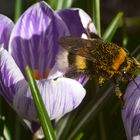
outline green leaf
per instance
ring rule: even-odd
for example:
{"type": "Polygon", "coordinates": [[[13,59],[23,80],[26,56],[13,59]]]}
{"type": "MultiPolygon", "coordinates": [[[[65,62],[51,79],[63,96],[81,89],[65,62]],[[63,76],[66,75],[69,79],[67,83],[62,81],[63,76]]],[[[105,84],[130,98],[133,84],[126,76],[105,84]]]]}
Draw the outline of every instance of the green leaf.
{"type": "MultiPolygon", "coordinates": [[[[54,10],[62,9],[63,8],[67,8],[71,7],[71,6],[73,2],[73,0],[58,0],[60,1],[56,0],[49,0],[49,2],[48,2],[54,10]]],[[[47,1],[46,0],[46,2],[47,2],[47,1]]]]}
{"type": "Polygon", "coordinates": [[[95,26],[97,30],[99,36],[101,36],[101,29],[100,16],[100,0],[93,0],[93,20],[95,24],[95,26]]]}
{"type": "Polygon", "coordinates": [[[82,132],[78,134],[74,140],[81,140],[84,135],[82,132]]]}
{"type": "Polygon", "coordinates": [[[2,139],[5,140],[6,139],[7,140],[11,140],[12,139],[11,136],[10,132],[8,128],[5,123],[5,116],[1,116],[0,114],[0,140],[2,139]]]}
{"type": "Polygon", "coordinates": [[[68,135],[72,125],[73,125],[73,120],[74,122],[77,114],[78,113],[71,113],[73,114],[69,114],[62,119],[63,122],[62,123],[60,127],[62,128],[58,128],[57,126],[57,139],[60,140],[58,139],[63,140],[65,140],[68,135]],[[64,119],[65,117],[65,121],[64,119]]]}
{"type": "Polygon", "coordinates": [[[121,12],[119,12],[111,22],[105,31],[102,37],[103,39],[107,41],[111,41],[111,40],[113,37],[116,31],[120,24],[121,19],[122,21],[123,13],[121,12]]]}
{"type": "Polygon", "coordinates": [[[123,37],[122,44],[123,47],[126,47],[128,43],[128,38],[126,25],[126,21],[124,19],[123,21],[122,34],[123,37]]]}
{"type": "Polygon", "coordinates": [[[64,8],[68,8],[72,6],[73,0],[64,0],[63,7],[64,8]]]}
{"type": "Polygon", "coordinates": [[[68,116],[63,117],[63,119],[61,119],[58,123],[58,125],[60,124],[59,128],[57,125],[56,132],[57,135],[56,136],[58,140],[59,140],[62,135],[64,136],[67,132],[66,132],[69,127],[68,125],[71,124],[69,122],[70,114],[66,115],[68,116]],[[57,130],[57,128],[58,128],[58,129],[57,130]],[[64,134],[64,132],[65,132],[65,133],[64,134]]]}
{"type": "Polygon", "coordinates": [[[55,9],[62,9],[63,7],[64,0],[60,0],[58,1],[57,2],[57,8],[55,9]]]}
{"type": "Polygon", "coordinates": [[[29,67],[27,65],[26,70],[27,78],[29,82],[29,84],[32,94],[36,107],[38,114],[39,119],[43,129],[46,140],[56,140],[53,128],[52,127],[51,122],[50,120],[44,104],[39,92],[39,90],[36,83],[35,79],[34,79],[31,71],[29,67]]]}
{"type": "Polygon", "coordinates": [[[57,3],[59,3],[55,0],[46,0],[46,4],[47,2],[54,10],[57,9],[57,3]]]}
{"type": "Polygon", "coordinates": [[[12,139],[9,128],[5,125],[4,126],[4,136],[6,140],[12,140],[12,139]]]}
{"type": "Polygon", "coordinates": [[[0,114],[0,136],[3,136],[4,126],[5,116],[1,116],[0,114]]]}

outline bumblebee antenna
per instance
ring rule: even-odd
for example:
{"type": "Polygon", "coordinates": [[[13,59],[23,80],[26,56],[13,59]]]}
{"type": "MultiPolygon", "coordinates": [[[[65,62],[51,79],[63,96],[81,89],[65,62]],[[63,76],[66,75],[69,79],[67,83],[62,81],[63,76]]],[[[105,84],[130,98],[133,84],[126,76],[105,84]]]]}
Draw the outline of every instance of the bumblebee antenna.
{"type": "Polygon", "coordinates": [[[140,47],[140,43],[133,51],[131,54],[132,57],[138,50],[139,52],[140,47]]]}

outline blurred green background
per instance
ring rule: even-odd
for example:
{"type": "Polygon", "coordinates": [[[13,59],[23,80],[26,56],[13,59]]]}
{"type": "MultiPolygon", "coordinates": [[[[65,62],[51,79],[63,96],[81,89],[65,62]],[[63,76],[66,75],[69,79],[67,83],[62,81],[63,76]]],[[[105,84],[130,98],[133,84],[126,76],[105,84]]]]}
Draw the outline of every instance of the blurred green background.
{"type": "MultiPolygon", "coordinates": [[[[89,80],[85,87],[87,91],[86,97],[80,106],[75,110],[70,113],[65,117],[61,119],[57,126],[56,131],[58,135],[58,140],[101,140],[126,140],[126,138],[121,117],[121,109],[122,107],[119,100],[117,98],[114,93],[113,88],[111,88],[112,84],[113,83],[107,82],[101,88],[97,83],[96,79],[91,79],[93,80],[89,80]],[[79,125],[82,121],[84,125],[79,125]]],[[[124,14],[123,18],[117,31],[113,37],[112,42],[116,43],[121,46],[126,47],[131,54],[136,48],[139,48],[135,51],[134,56],[139,60],[140,48],[140,7],[139,9],[140,4],[140,0],[100,0],[101,28],[101,34],[102,36],[108,25],[118,12],[122,11],[124,14]]],[[[15,113],[0,96],[0,114],[5,117],[5,123],[7,127],[11,137],[11,139],[16,140],[22,140],[26,139],[31,140],[32,136],[31,132],[23,125],[21,120],[15,113]]],[[[10,17],[13,21],[15,18],[16,0],[0,0],[0,13],[10,17]]],[[[77,7],[81,8],[85,11],[92,17],[94,22],[94,11],[93,0],[73,0],[73,2],[68,6],[73,7],[77,7]]],[[[27,9],[31,5],[36,2],[33,0],[21,0],[21,13],[27,9]]],[[[58,7],[58,3],[62,1],[52,0],[45,1],[50,3],[53,8],[63,8],[66,6],[58,7]]],[[[0,135],[2,130],[1,125],[3,121],[0,121],[0,135]]]]}

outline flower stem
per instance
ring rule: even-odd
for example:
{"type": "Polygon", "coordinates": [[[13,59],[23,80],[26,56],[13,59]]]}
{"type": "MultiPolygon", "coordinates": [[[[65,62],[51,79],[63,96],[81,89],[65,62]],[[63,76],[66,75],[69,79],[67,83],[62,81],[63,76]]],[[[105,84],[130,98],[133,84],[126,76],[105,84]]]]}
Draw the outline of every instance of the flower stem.
{"type": "Polygon", "coordinates": [[[21,14],[21,10],[22,6],[21,8],[22,2],[22,0],[16,0],[15,7],[15,14],[14,21],[16,22],[20,16],[21,14]]]}

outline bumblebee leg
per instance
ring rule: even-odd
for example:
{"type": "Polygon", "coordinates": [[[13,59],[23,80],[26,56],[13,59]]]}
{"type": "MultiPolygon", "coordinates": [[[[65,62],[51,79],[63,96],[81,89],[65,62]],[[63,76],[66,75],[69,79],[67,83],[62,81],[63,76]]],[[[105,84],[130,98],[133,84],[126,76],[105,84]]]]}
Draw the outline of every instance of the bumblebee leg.
{"type": "Polygon", "coordinates": [[[121,105],[122,107],[124,105],[123,96],[123,95],[120,89],[119,84],[120,83],[116,83],[115,88],[115,93],[118,98],[119,98],[121,105]]]}
{"type": "Polygon", "coordinates": [[[133,56],[132,58],[134,63],[137,67],[138,68],[140,69],[140,64],[133,56]]]}
{"type": "Polygon", "coordinates": [[[116,84],[115,91],[116,96],[120,99],[122,96],[121,89],[120,91],[119,84],[116,84]]]}

